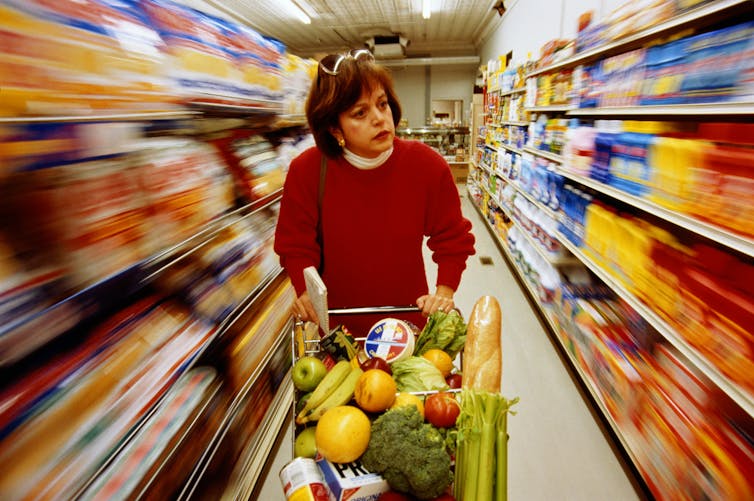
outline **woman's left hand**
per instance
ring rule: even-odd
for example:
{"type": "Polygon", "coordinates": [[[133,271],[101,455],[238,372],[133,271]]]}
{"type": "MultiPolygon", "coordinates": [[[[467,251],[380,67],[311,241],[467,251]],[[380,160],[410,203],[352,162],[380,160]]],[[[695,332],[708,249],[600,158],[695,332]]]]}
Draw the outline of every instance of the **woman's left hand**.
{"type": "Polygon", "coordinates": [[[438,286],[437,291],[433,294],[423,295],[416,300],[416,305],[420,308],[423,315],[428,316],[437,311],[449,312],[455,308],[453,297],[454,291],[446,286],[438,286]]]}

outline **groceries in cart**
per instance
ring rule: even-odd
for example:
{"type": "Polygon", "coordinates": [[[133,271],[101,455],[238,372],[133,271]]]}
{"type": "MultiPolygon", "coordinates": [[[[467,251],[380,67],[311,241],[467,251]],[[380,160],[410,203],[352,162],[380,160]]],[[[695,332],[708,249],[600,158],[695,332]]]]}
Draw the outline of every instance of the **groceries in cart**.
{"type": "Polygon", "coordinates": [[[319,290],[325,297],[314,298],[328,329],[309,322],[295,324],[293,336],[294,434],[294,460],[281,471],[281,480],[288,500],[307,492],[306,499],[365,500],[383,499],[502,500],[507,497],[507,416],[517,399],[509,400],[501,395],[502,364],[500,307],[495,297],[483,296],[475,303],[467,323],[458,311],[432,313],[421,331],[410,323],[390,316],[397,311],[417,311],[408,307],[380,307],[326,310],[326,290],[319,290]],[[384,314],[363,337],[348,330],[349,315],[384,314]],[[331,329],[328,322],[338,323],[331,329]]]}

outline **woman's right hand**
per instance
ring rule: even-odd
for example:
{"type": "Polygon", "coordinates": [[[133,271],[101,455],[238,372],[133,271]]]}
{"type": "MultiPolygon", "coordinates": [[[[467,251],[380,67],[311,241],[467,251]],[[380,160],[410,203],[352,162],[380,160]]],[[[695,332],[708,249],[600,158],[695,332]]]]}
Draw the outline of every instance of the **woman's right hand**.
{"type": "Polygon", "coordinates": [[[304,321],[319,322],[313,305],[309,297],[308,292],[303,292],[295,301],[293,307],[293,313],[297,320],[304,321]]]}

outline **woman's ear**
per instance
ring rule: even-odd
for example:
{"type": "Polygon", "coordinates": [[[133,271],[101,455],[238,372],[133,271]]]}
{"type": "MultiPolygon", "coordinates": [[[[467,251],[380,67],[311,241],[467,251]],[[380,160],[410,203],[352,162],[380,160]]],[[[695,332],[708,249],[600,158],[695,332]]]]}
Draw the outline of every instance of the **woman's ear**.
{"type": "Polygon", "coordinates": [[[339,128],[335,127],[331,127],[329,130],[330,134],[334,137],[337,142],[340,142],[343,138],[344,137],[342,132],[339,128]]]}
{"type": "Polygon", "coordinates": [[[345,145],[345,141],[344,136],[342,132],[339,128],[333,127],[331,129],[330,127],[330,132],[340,147],[343,148],[345,145]]]}

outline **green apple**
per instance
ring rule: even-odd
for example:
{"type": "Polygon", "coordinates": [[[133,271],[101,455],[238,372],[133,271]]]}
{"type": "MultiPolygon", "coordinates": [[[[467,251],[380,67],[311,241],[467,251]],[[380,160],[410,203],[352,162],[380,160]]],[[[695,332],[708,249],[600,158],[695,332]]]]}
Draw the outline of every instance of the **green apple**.
{"type": "Polygon", "coordinates": [[[316,458],[317,450],[315,438],[315,433],[316,427],[310,426],[301,431],[297,436],[294,443],[294,457],[299,457],[316,458]]]}
{"type": "Polygon", "coordinates": [[[292,371],[292,377],[294,385],[298,390],[306,392],[312,391],[321,381],[327,373],[327,369],[323,361],[316,357],[312,356],[304,356],[297,360],[294,365],[292,371]]]}

